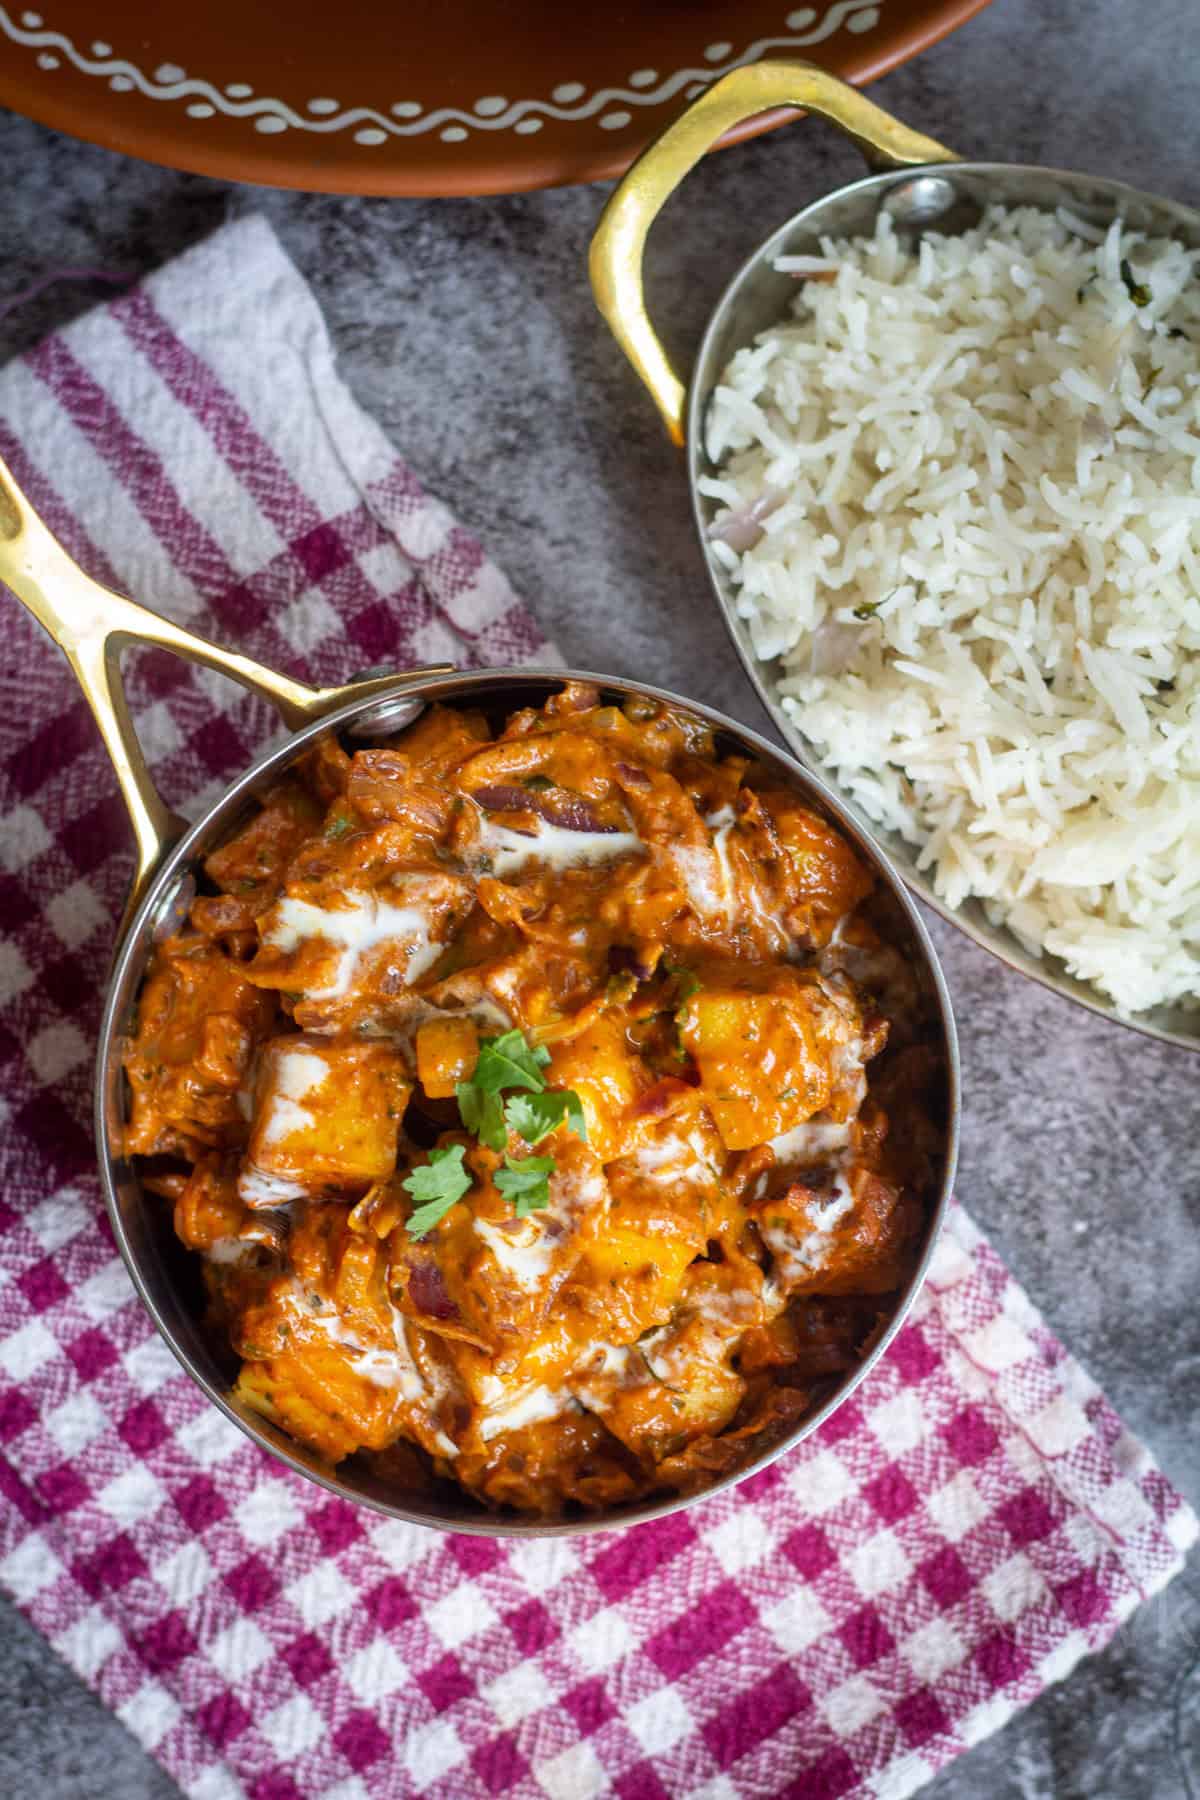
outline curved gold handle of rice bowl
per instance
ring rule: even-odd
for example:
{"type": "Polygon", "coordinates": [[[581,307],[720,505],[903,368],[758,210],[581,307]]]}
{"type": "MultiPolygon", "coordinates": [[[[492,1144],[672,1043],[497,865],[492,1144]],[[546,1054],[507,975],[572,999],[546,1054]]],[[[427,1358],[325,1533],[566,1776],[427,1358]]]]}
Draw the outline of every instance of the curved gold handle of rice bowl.
{"type": "Polygon", "coordinates": [[[601,215],[590,249],[590,276],[595,302],[627,357],[650,392],[676,445],[684,445],[686,388],[675,373],[646,312],[642,265],[647,234],[662,206],[687,173],[720,138],[750,117],[777,108],[798,108],[827,119],[858,144],[870,166],[885,170],[957,160],[952,150],[906,126],[845,83],[813,65],[799,61],[767,61],[733,71],[715,83],[651,143],[620,182],[601,215]]]}
{"type": "Polygon", "coordinates": [[[189,632],[87,576],[47,528],[0,459],[0,584],[7,586],[63,650],[95,718],[129,812],[136,841],[136,867],[121,933],[159,864],[187,826],[166,807],[153,782],[129,712],[120,669],[120,655],[128,645],[156,646],[219,672],[272,703],[288,727],[297,728],[324,717],[351,700],[448,670],[423,669],[369,678],[334,687],[316,688],[189,632]]]}

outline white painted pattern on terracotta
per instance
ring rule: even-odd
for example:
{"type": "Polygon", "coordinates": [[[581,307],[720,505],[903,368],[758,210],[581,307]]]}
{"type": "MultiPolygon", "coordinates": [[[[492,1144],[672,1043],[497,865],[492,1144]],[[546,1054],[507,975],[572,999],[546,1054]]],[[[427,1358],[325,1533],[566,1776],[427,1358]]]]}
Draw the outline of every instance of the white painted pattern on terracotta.
{"type": "Polygon", "coordinates": [[[131,62],[115,57],[111,45],[96,39],[86,55],[66,35],[46,27],[43,15],[25,10],[18,20],[0,3],[0,33],[19,45],[38,51],[37,66],[49,73],[61,66],[59,53],[83,74],[104,78],[114,93],[138,91],[150,100],[187,102],[187,116],[199,120],[221,115],[248,120],[261,135],[279,134],[291,129],[322,134],[353,129],[354,142],[370,147],[436,130],[444,143],[461,143],[478,131],[510,130],[525,136],[540,130],[547,119],[577,123],[597,117],[602,129],[617,130],[632,122],[627,106],[658,106],[681,92],[691,99],[718,77],[772,52],[802,49],[825,41],[842,30],[859,35],[878,27],[883,6],[870,0],[835,0],[820,12],[815,8],[793,9],[783,22],[792,35],[760,39],[735,56],[732,43],[713,42],[702,52],[710,67],[681,69],[661,79],[656,70],[642,69],[630,74],[628,88],[604,88],[589,95],[583,82],[569,80],[554,86],[550,101],[531,99],[510,102],[499,96],[482,96],[469,112],[445,106],[426,113],[417,102],[395,102],[385,115],[370,107],[347,106],[322,98],[307,101],[304,115],[277,98],[257,96],[250,84],[231,82],[222,90],[170,63],[161,64],[151,78],[131,62]]]}

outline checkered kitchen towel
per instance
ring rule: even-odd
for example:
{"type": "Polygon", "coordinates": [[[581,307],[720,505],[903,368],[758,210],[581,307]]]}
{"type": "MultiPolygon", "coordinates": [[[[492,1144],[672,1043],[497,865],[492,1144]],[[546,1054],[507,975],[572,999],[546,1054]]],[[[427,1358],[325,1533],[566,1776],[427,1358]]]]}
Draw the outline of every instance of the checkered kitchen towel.
{"type": "MultiPolygon", "coordinates": [[[[736,1490],[659,1523],[595,1537],[510,1543],[406,1528],[337,1501],[270,1462],[205,1402],[154,1334],[115,1253],[101,1211],[88,1126],[90,1063],[110,936],[127,873],[127,832],[91,722],[59,656],[9,602],[0,719],[0,1106],[8,1109],[0,1158],[0,1579],[51,1642],[196,1800],[526,1797],[903,1796],[1066,1671],[1177,1570],[1197,1522],[960,1211],[954,1213],[915,1316],[878,1370],[812,1440],[736,1490]]],[[[263,223],[240,223],[0,373],[0,451],[84,566],[184,621],[323,680],[381,661],[505,662],[553,654],[479,547],[421,487],[339,383],[315,304],[263,223]]],[[[148,655],[135,666],[131,703],[160,780],[173,799],[201,806],[245,763],[271,722],[255,701],[180,664],[148,655]]]]}

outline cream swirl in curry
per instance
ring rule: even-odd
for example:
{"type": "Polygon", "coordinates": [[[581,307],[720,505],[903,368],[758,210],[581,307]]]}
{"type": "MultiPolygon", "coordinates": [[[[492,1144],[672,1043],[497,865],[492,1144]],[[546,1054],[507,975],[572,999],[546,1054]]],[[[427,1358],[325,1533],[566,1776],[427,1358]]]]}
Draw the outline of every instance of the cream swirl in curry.
{"type": "Polygon", "coordinates": [[[913,972],[870,924],[872,879],[842,837],[764,766],[718,752],[703,722],[646,699],[613,706],[577,683],[493,730],[482,713],[434,708],[388,745],[350,752],[330,738],[266,796],[248,825],[205,864],[212,891],[194,900],[186,929],[157,946],[126,1060],[130,1099],[127,1147],[173,1207],[180,1240],[201,1254],[213,1317],[240,1359],[239,1398],[328,1461],[369,1453],[398,1484],[455,1480],[486,1504],[552,1514],[702,1486],[736,1468],[793,1425],[874,1338],[910,1272],[939,1141],[928,1110],[938,1073],[910,1028],[917,1003],[913,972]]]}

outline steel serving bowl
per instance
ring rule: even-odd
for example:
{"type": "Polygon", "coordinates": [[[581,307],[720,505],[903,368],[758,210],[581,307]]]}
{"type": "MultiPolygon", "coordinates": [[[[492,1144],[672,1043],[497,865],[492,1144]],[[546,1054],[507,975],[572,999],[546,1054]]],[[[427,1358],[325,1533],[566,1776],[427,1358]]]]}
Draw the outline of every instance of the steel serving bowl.
{"type": "Polygon", "coordinates": [[[669,1513],[755,1472],[810,1434],[852,1391],[892,1341],[922,1284],[949,1201],[958,1146],[959,1070],[954,1022],[941,969],[919,914],[887,859],[861,826],[818,780],[777,747],[714,710],[647,685],[581,672],[545,668],[458,672],[446,667],[371,677],[341,688],[315,689],[184,631],[139,605],[111,593],[82,573],[41,523],[0,461],[0,580],[23,601],[66,652],[97,719],[132,817],[138,849],[137,872],[119,935],[100,1034],[95,1079],[95,1123],[102,1185],[118,1245],[142,1302],[178,1360],[218,1408],[263,1449],[332,1492],[405,1522],[482,1535],[563,1535],[647,1520],[669,1513]],[[231,1394],[237,1359],[204,1328],[199,1261],[174,1238],[170,1208],[146,1190],[122,1146],[127,1101],[121,1054],[153,945],[187,910],[199,862],[243,822],[259,796],[323,734],[341,734],[349,746],[402,730],[430,701],[481,708],[498,720],[517,707],[540,703],[567,678],[595,683],[615,700],[640,695],[686,708],[712,726],[724,751],[737,749],[765,761],[846,835],[877,877],[886,933],[909,957],[918,976],[926,1033],[944,1064],[943,1151],[916,1267],[886,1328],[862,1361],[801,1424],[741,1469],[695,1495],[658,1497],[599,1514],[560,1520],[493,1515],[450,1483],[401,1492],[356,1457],[333,1469],[241,1404],[231,1394]],[[124,645],[150,643],[222,672],[273,702],[293,732],[284,742],[264,752],[197,822],[188,827],[166,811],[152,784],[124,700],[117,661],[124,645]]]}
{"type": "Polygon", "coordinates": [[[623,350],[649,389],[675,443],[686,448],[694,517],[716,599],[745,670],[774,724],[801,763],[835,791],[841,805],[883,848],[908,885],[937,912],[1011,967],[1095,1013],[1194,1052],[1200,1050],[1200,1011],[1165,1007],[1124,1015],[1093,986],[1072,976],[1058,957],[1034,955],[1007,927],[991,923],[977,899],[952,908],[939,897],[904,838],[872,821],[821,765],[813,747],[778,701],[779,661],[757,658],[729,571],[712,552],[710,532],[720,505],[699,492],[699,477],[715,472],[703,446],[708,402],[733,353],[787,315],[796,282],[773,267],[776,257],[817,252],[821,236],[871,236],[881,209],[890,213],[898,231],[915,237],[928,227],[955,233],[977,223],[986,204],[1067,207],[1077,216],[1104,229],[1119,215],[1135,229],[1173,237],[1200,249],[1200,212],[1163,198],[1086,174],[1032,166],[960,161],[952,151],[904,125],[835,77],[802,62],[774,62],[734,72],[715,84],[649,147],[611,196],[592,241],[591,276],[596,301],[623,350]],[[715,140],[737,119],[783,104],[825,116],[855,141],[876,173],[821,198],[783,223],[733,275],[708,323],[687,391],[675,374],[646,313],[641,264],[648,230],[667,197],[715,140]]]}

